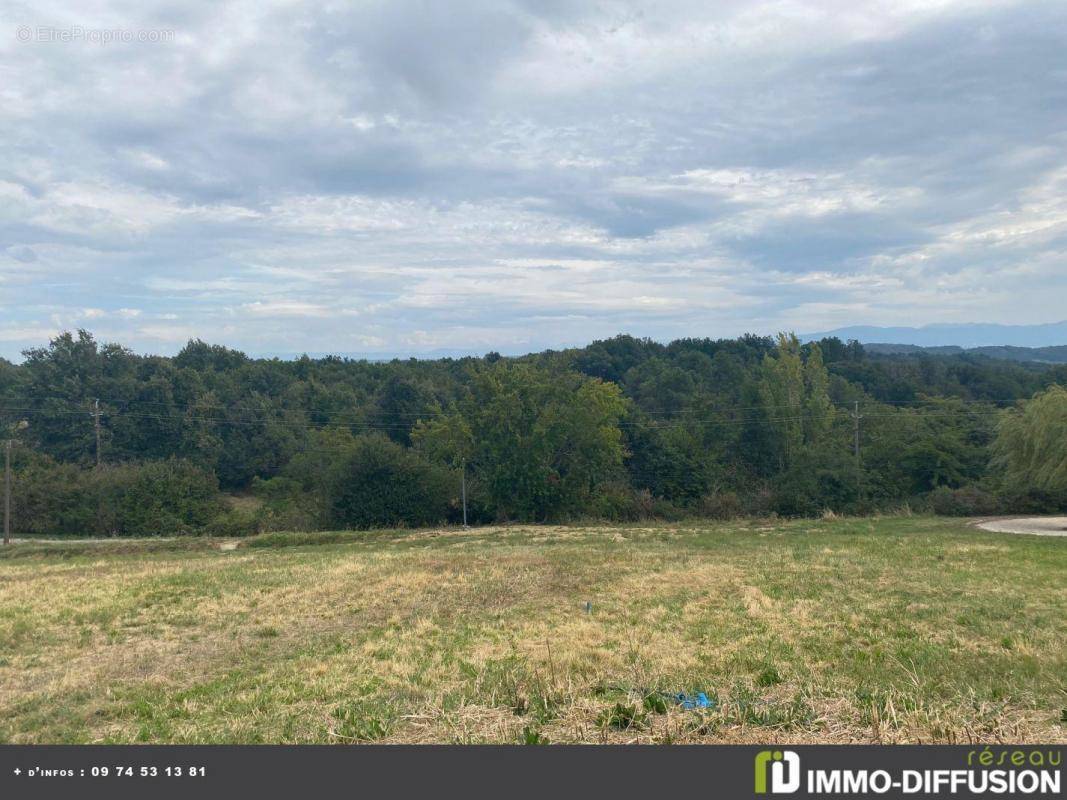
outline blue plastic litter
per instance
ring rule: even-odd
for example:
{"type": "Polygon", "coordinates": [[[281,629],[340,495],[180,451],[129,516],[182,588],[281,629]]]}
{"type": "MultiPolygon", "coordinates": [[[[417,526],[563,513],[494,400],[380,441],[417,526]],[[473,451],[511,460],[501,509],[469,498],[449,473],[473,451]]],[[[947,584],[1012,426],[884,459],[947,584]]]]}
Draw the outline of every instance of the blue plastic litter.
{"type": "Polygon", "coordinates": [[[712,707],[712,703],[703,692],[698,692],[694,694],[688,694],[683,691],[674,696],[676,700],[684,709],[707,708],[712,707]]]}

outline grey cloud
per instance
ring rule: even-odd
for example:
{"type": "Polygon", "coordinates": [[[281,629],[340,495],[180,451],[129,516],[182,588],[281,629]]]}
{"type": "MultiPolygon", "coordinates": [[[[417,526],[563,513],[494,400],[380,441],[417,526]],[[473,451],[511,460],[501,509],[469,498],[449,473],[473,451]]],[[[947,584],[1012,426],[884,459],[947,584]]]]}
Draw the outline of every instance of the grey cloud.
{"type": "Polygon", "coordinates": [[[575,216],[602,228],[612,236],[624,238],[647,237],[659,230],[698,222],[713,216],[715,204],[710,200],[702,204],[692,201],[686,202],[667,197],[661,197],[608,193],[600,195],[581,195],[560,197],[555,201],[555,208],[560,212],[575,216]]]}
{"type": "MultiPolygon", "coordinates": [[[[346,314],[345,343],[380,342],[383,351],[456,346],[468,335],[537,347],[628,331],[645,335],[724,335],[785,325],[835,303],[835,316],[803,321],[806,331],[840,325],[851,307],[858,321],[894,324],[918,308],[934,322],[984,315],[1011,322],[996,276],[1029,269],[1036,277],[1018,287],[1027,318],[1063,316],[1057,272],[1067,234],[1067,136],[1067,11],[1061,3],[950,4],[937,13],[844,2],[813,6],[786,20],[774,3],[588,3],[560,2],[298,4],[113,6],[107,25],[175,28],[178,42],[147,47],[1,43],[0,63],[13,88],[0,114],[0,289],[0,308],[19,330],[40,331],[87,308],[144,310],[137,318],[102,317],[130,345],[174,348],[187,330],[260,352],[328,351],[338,326],[316,316],[294,326],[292,315],[319,309],[346,314]],[[872,311],[869,286],[883,287],[872,311]]],[[[25,5],[17,21],[63,23],[61,7],[46,21],[25,5]]],[[[27,342],[0,342],[3,355],[13,354],[27,342]]],[[[73,4],[68,19],[91,24],[73,4]]]]}
{"type": "Polygon", "coordinates": [[[25,246],[9,247],[7,251],[9,256],[17,261],[26,264],[35,262],[38,258],[35,252],[32,248],[25,246]]]}
{"type": "Polygon", "coordinates": [[[741,258],[768,268],[793,272],[856,269],[860,260],[881,253],[892,253],[903,248],[914,248],[930,242],[933,237],[931,233],[913,225],[904,224],[888,215],[844,213],[829,215],[816,219],[797,217],[767,224],[755,233],[724,242],[727,248],[741,258]]]}

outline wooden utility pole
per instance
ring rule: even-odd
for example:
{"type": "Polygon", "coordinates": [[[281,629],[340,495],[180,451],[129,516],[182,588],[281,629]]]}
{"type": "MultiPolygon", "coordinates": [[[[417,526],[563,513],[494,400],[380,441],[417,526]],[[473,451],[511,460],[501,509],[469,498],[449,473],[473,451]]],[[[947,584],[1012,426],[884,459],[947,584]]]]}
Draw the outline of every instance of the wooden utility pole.
{"type": "Polygon", "coordinates": [[[100,419],[99,400],[95,398],[92,415],[94,417],[95,437],[95,442],[96,448],[95,452],[96,458],[96,467],[99,468],[101,464],[101,434],[100,419]]]}
{"type": "Polygon", "coordinates": [[[854,409],[851,415],[854,423],[854,455],[856,459],[860,459],[860,424],[861,416],[859,412],[859,401],[855,401],[854,405],[854,409]]]}
{"type": "Polygon", "coordinates": [[[14,435],[28,427],[28,423],[24,420],[11,426],[8,437],[5,442],[5,464],[4,487],[4,519],[3,542],[5,546],[10,544],[11,489],[12,480],[11,465],[11,456],[12,448],[15,443],[14,435]]]}
{"type": "Polygon", "coordinates": [[[5,444],[5,468],[4,493],[5,497],[4,504],[4,527],[3,542],[6,547],[10,542],[10,516],[11,494],[11,458],[12,440],[8,438],[5,444]]]}
{"type": "Polygon", "coordinates": [[[467,515],[466,482],[466,463],[464,460],[462,467],[462,480],[461,485],[463,512],[463,527],[468,528],[467,515]]]}

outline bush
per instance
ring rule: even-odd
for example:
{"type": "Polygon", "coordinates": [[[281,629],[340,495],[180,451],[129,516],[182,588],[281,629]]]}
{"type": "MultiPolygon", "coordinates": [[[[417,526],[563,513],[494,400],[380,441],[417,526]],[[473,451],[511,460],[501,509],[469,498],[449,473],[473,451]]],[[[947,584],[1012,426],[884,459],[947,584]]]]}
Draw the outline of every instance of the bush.
{"type": "Polygon", "coordinates": [[[996,497],[976,486],[968,486],[957,489],[951,489],[947,487],[939,487],[928,495],[928,500],[931,510],[938,515],[949,516],[987,516],[999,512],[1000,506],[996,497]]]}
{"type": "Polygon", "coordinates": [[[651,492],[647,489],[642,489],[635,491],[633,496],[636,514],[638,519],[649,519],[653,517],[655,512],[655,501],[651,492]]]}
{"type": "Polygon", "coordinates": [[[800,456],[790,468],[776,478],[773,483],[773,510],[784,516],[816,516],[828,509],[838,512],[854,511],[860,502],[863,492],[863,477],[861,469],[854,459],[848,456],[827,453],[800,456]]]}
{"type": "Polygon", "coordinates": [[[770,486],[760,482],[753,490],[744,493],[741,497],[743,516],[758,517],[766,517],[777,514],[774,510],[774,493],[770,486]]]}
{"type": "Polygon", "coordinates": [[[646,518],[651,514],[645,497],[641,494],[624,485],[611,484],[601,487],[590,503],[589,514],[595,519],[622,522],[635,521],[646,518]]]}
{"type": "Polygon", "coordinates": [[[20,447],[16,452],[12,490],[12,530],[14,534],[63,535],[99,535],[98,524],[99,505],[94,492],[90,489],[88,471],[71,464],[61,464],[20,447]]]}
{"type": "Polygon", "coordinates": [[[658,520],[675,522],[680,521],[693,515],[690,511],[677,505],[672,501],[668,499],[660,497],[653,497],[650,518],[658,520]]]}
{"type": "Polygon", "coordinates": [[[264,509],[257,520],[258,530],[262,532],[276,532],[283,531],[310,532],[323,529],[320,519],[320,515],[314,511],[307,511],[297,506],[280,512],[269,508],[264,509]]]}
{"type": "Polygon", "coordinates": [[[99,469],[85,469],[69,464],[60,464],[47,457],[34,454],[22,454],[13,479],[13,527],[16,532],[45,535],[136,536],[176,535],[201,532],[223,509],[216,478],[188,462],[176,459],[109,466],[99,469]]]}
{"type": "Polygon", "coordinates": [[[321,529],[326,521],[325,500],[321,492],[307,491],[300,481],[285,477],[277,477],[267,480],[257,478],[253,481],[252,490],[254,494],[263,504],[258,526],[261,531],[311,531],[321,529]]]}
{"type": "Polygon", "coordinates": [[[405,448],[378,434],[358,438],[351,451],[335,468],[329,482],[326,494],[331,523],[342,527],[363,528],[432,525],[447,521],[459,488],[458,476],[443,468],[429,463],[418,452],[405,448]]]}
{"type": "Polygon", "coordinates": [[[1056,493],[1031,488],[1021,491],[1001,492],[1000,503],[1003,510],[1007,513],[1038,514],[1061,514],[1067,511],[1067,493],[1056,493]]]}
{"type": "Polygon", "coordinates": [[[725,520],[736,519],[744,514],[744,509],[741,500],[735,492],[724,492],[716,491],[702,497],[698,506],[699,511],[702,516],[719,520],[725,520]]]}
{"type": "Polygon", "coordinates": [[[229,537],[242,537],[254,535],[260,532],[261,528],[259,515],[253,511],[245,508],[230,508],[218,515],[204,528],[203,533],[210,536],[229,537]]]}
{"type": "Polygon", "coordinates": [[[107,535],[134,536],[179,535],[200,532],[224,510],[217,481],[213,474],[206,472],[186,461],[171,459],[164,461],[134,463],[91,471],[91,483],[95,483],[101,502],[101,532],[107,535]]]}

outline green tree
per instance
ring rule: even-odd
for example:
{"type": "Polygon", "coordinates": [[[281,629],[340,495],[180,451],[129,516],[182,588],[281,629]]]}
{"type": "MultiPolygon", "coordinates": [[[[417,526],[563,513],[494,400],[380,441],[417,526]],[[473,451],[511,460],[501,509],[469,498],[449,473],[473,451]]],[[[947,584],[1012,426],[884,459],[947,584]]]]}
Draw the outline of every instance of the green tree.
{"type": "MultiPolygon", "coordinates": [[[[76,337],[67,331],[50,341],[48,348],[36,348],[25,351],[23,368],[27,374],[25,392],[32,400],[29,404],[35,412],[28,438],[41,450],[61,460],[89,463],[95,459],[95,438],[93,421],[89,413],[94,398],[105,398],[102,407],[108,412],[114,393],[110,389],[132,368],[135,357],[126,349],[110,344],[99,346],[90,332],[79,330],[76,337]]],[[[106,445],[110,439],[110,430],[106,426],[102,436],[106,445]]]]}
{"type": "Polygon", "coordinates": [[[456,414],[420,423],[413,436],[419,447],[453,463],[466,459],[477,489],[484,493],[487,506],[496,517],[536,520],[583,511],[599,486],[619,476],[624,452],[619,422],[627,407],[618,386],[569,372],[554,372],[527,365],[503,361],[475,371],[470,397],[460,404],[456,414]]]}
{"type": "Polygon", "coordinates": [[[804,441],[803,422],[803,411],[805,396],[804,371],[799,342],[795,335],[782,333],[778,337],[777,351],[764,357],[760,390],[761,397],[766,410],[768,421],[777,434],[779,449],[780,467],[785,468],[801,450],[804,441]]]}
{"type": "Polygon", "coordinates": [[[1001,420],[994,445],[994,462],[1003,472],[1005,480],[1015,490],[1033,489],[1056,494],[1067,494],[1067,388],[1054,386],[1035,396],[1020,409],[1009,411],[1001,420]]]}
{"type": "Polygon", "coordinates": [[[378,395],[373,421],[382,428],[391,439],[401,444],[410,445],[411,441],[410,433],[419,418],[430,416],[436,401],[430,387],[410,379],[394,375],[387,380],[378,395]]]}
{"type": "Polygon", "coordinates": [[[807,357],[803,357],[800,343],[795,335],[782,333],[778,336],[776,352],[764,356],[760,386],[760,394],[767,422],[777,434],[780,468],[785,469],[793,463],[801,452],[824,444],[833,424],[833,407],[829,397],[829,377],[818,345],[809,345],[807,357]]]}
{"type": "Polygon", "coordinates": [[[804,444],[809,447],[817,447],[824,444],[830,433],[834,418],[834,409],[829,396],[829,376],[823,361],[821,349],[816,343],[809,346],[803,370],[804,386],[803,417],[802,423],[804,444]]]}

